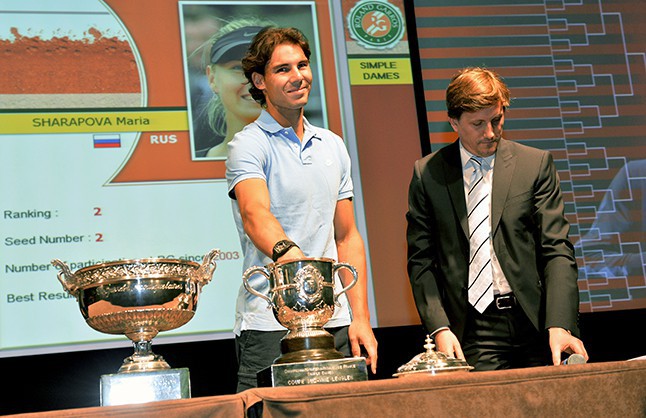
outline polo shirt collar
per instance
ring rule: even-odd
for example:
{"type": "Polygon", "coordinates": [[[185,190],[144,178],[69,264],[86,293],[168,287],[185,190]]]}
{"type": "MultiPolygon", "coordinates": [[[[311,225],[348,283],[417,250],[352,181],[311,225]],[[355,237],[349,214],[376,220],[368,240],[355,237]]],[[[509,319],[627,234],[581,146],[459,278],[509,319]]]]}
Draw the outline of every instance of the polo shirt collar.
{"type": "MultiPolygon", "coordinates": [[[[282,133],[286,129],[290,130],[293,128],[285,128],[278,123],[269,112],[262,108],[260,115],[255,122],[257,125],[265,131],[273,135],[282,133]]],[[[321,139],[314,126],[310,124],[308,120],[304,116],[304,133],[303,144],[307,144],[311,139],[321,139]]]]}

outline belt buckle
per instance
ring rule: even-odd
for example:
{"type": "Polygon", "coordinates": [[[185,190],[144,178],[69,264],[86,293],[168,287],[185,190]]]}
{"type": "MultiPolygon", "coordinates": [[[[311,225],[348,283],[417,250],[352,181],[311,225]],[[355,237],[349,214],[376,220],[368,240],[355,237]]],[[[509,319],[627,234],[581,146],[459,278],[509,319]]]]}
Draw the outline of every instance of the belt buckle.
{"type": "Polygon", "coordinates": [[[495,304],[497,309],[502,310],[511,309],[514,305],[514,296],[512,295],[508,295],[504,296],[500,296],[495,299],[495,304]]]}

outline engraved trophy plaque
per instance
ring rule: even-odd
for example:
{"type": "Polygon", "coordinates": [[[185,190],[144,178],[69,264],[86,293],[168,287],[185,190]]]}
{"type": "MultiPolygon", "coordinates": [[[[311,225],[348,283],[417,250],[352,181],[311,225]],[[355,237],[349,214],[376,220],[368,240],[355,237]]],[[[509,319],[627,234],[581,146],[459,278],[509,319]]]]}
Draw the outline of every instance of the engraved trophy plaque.
{"type": "Polygon", "coordinates": [[[194,315],[202,287],[210,282],[216,267],[215,260],[220,251],[214,249],[205,255],[201,264],[189,260],[158,258],[136,259],[112,261],[82,268],[73,273],[64,261],[53,259],[51,263],[61,271],[56,275],[66,291],[77,299],[82,316],[90,327],[100,332],[111,334],[124,335],[133,342],[134,353],[125,359],[116,374],[101,376],[101,405],[109,405],[191,397],[188,369],[172,369],[162,357],[154,353],[151,347],[153,338],[160,332],[178,328],[190,321],[194,315]]]}
{"type": "Polygon", "coordinates": [[[340,296],[356,284],[358,275],[354,267],[346,263],[339,263],[327,258],[305,258],[270,264],[264,267],[257,266],[247,269],[243,275],[244,286],[250,293],[267,301],[278,322],[289,330],[281,341],[281,354],[270,367],[258,373],[258,386],[281,386],[361,380],[368,380],[365,358],[344,358],[343,354],[335,349],[334,337],[323,328],[333,315],[340,296]],[[334,277],[340,269],[348,269],[353,275],[353,281],[335,295],[334,289],[334,277]],[[250,285],[249,278],[255,274],[262,274],[269,282],[269,295],[262,294],[250,285]]]}

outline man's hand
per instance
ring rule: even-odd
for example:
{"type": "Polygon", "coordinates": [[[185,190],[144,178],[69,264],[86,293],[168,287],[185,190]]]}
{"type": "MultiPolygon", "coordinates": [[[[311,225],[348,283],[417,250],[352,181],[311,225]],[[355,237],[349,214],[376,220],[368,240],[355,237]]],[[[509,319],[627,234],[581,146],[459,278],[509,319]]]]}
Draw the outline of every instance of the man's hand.
{"type": "Polygon", "coordinates": [[[583,355],[587,363],[589,358],[582,341],[572,335],[566,330],[562,328],[553,327],[548,329],[549,333],[549,343],[552,355],[553,365],[561,365],[561,356],[563,352],[571,354],[575,353],[583,355]]]}
{"type": "Polygon", "coordinates": [[[377,369],[377,345],[378,345],[371,326],[368,321],[357,320],[353,320],[349,328],[348,333],[351,350],[353,356],[356,357],[362,356],[361,349],[362,345],[367,353],[366,364],[370,366],[373,374],[375,374],[377,369]]]}
{"type": "Polygon", "coordinates": [[[454,333],[447,328],[442,330],[438,331],[433,337],[435,341],[436,351],[440,351],[448,356],[464,360],[464,356],[462,351],[461,346],[457,338],[454,333]]]}

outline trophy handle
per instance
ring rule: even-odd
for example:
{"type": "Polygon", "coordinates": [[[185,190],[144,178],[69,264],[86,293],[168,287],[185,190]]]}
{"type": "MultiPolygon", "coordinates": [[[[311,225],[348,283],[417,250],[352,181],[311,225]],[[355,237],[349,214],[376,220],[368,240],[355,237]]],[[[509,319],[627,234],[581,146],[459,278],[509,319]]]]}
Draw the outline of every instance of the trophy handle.
{"type": "Polygon", "coordinates": [[[215,261],[216,257],[219,255],[220,251],[219,249],[211,249],[204,257],[202,263],[197,273],[197,280],[201,287],[208,284],[211,280],[215,270],[216,270],[217,264],[215,261]]]}
{"type": "Polygon", "coordinates": [[[334,300],[336,305],[339,305],[338,301],[338,297],[349,290],[356,284],[358,279],[358,275],[355,268],[351,264],[345,263],[340,262],[338,263],[334,263],[333,268],[333,273],[335,273],[339,270],[343,268],[350,270],[353,275],[353,279],[351,283],[340,291],[339,293],[334,295],[334,300]]]}
{"type": "Polygon", "coordinates": [[[273,306],[272,300],[267,296],[261,293],[256,290],[248,283],[248,279],[251,275],[255,273],[259,273],[266,277],[269,281],[270,275],[269,271],[265,267],[259,266],[254,266],[246,270],[243,275],[243,283],[246,290],[250,292],[250,293],[267,301],[269,305],[269,308],[272,308],[273,306]]]}
{"type": "Polygon", "coordinates": [[[59,281],[67,292],[77,298],[77,295],[79,287],[76,284],[77,280],[75,275],[71,271],[69,267],[62,261],[58,259],[53,259],[50,263],[61,270],[57,275],[59,281]]]}

